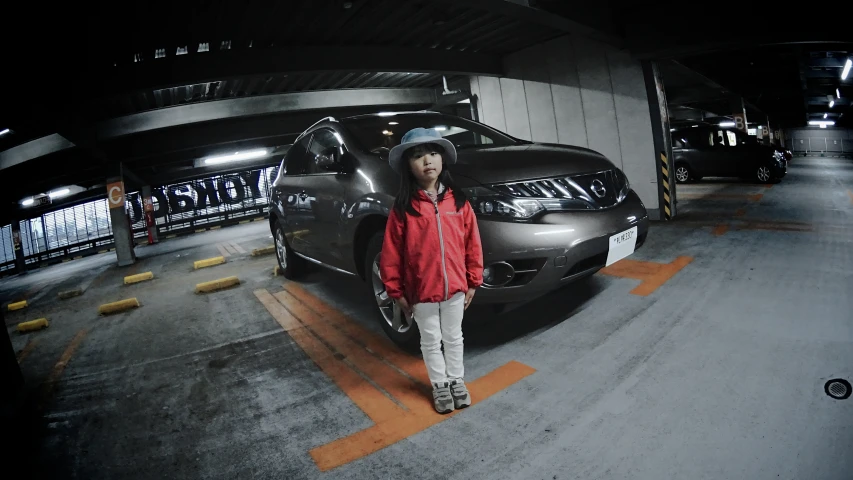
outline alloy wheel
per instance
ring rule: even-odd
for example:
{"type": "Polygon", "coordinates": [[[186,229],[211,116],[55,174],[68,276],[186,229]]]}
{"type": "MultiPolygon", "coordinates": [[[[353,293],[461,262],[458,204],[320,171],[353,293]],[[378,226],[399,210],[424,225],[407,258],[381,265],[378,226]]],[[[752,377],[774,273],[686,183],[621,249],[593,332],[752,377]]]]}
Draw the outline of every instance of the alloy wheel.
{"type": "Polygon", "coordinates": [[[689,178],[689,173],[686,167],[681,166],[676,168],[676,179],[681,182],[686,182],[689,178]]]}
{"type": "Polygon", "coordinates": [[[375,298],[380,311],[387,324],[395,331],[401,333],[405,333],[411,329],[413,320],[405,317],[396,302],[388,296],[387,291],[382,281],[379,266],[380,255],[377,255],[373,262],[371,278],[375,298]]]}
{"type": "Polygon", "coordinates": [[[287,249],[285,241],[282,233],[280,228],[276,228],[275,243],[276,253],[278,257],[279,262],[283,269],[287,269],[287,249]]]}
{"type": "Polygon", "coordinates": [[[767,166],[762,166],[758,168],[757,175],[759,181],[763,182],[767,182],[770,180],[771,176],[770,170],[767,166]]]}

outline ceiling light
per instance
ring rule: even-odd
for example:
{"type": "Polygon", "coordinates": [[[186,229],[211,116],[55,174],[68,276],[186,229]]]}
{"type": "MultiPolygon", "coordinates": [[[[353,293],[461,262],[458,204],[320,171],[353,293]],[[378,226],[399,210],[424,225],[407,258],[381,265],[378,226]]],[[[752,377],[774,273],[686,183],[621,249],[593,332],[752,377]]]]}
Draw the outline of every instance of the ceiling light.
{"type": "Polygon", "coordinates": [[[829,107],[832,108],[834,106],[835,102],[833,99],[831,102],[830,100],[829,107]]]}
{"type": "Polygon", "coordinates": [[[395,122],[391,121],[393,122],[389,122],[389,125],[398,125],[399,123],[400,122],[395,122]]]}
{"type": "Polygon", "coordinates": [[[67,188],[62,188],[64,189],[57,190],[49,193],[50,198],[56,198],[64,196],[69,194],[71,189],[67,188]]]}
{"type": "Polygon", "coordinates": [[[841,98],[840,93],[840,91],[837,87],[836,91],[836,95],[839,100],[841,98]]]}
{"type": "Polygon", "coordinates": [[[853,66],[853,62],[852,60],[848,58],[845,63],[843,71],[841,77],[842,80],[846,80],[847,77],[851,69],[851,66],[853,66]]]}
{"type": "Polygon", "coordinates": [[[722,122],[718,124],[721,127],[733,127],[735,126],[735,122],[722,122]]]}
{"type": "Polygon", "coordinates": [[[825,120],[815,121],[809,121],[810,126],[811,125],[817,125],[821,126],[830,125],[830,126],[835,125],[834,121],[825,120]]]}
{"type": "Polygon", "coordinates": [[[33,204],[34,203],[34,199],[32,198],[28,198],[24,200],[20,203],[24,206],[29,206],[33,204]]]}
{"type": "Polygon", "coordinates": [[[253,150],[245,152],[235,152],[235,154],[210,157],[205,159],[204,163],[208,165],[212,165],[258,158],[266,156],[267,152],[264,148],[259,150],[253,150]]]}
{"type": "Polygon", "coordinates": [[[394,134],[393,133],[393,132],[388,130],[383,130],[382,133],[389,136],[394,134]]]}
{"type": "Polygon", "coordinates": [[[10,133],[10,129],[7,128],[0,131],[0,136],[6,135],[6,134],[10,133]]]}

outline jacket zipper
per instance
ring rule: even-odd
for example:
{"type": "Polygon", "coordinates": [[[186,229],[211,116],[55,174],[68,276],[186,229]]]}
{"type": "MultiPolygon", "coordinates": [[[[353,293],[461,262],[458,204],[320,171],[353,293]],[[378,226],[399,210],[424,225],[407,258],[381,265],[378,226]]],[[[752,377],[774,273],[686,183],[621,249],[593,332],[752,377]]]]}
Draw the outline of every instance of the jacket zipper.
{"type": "Polygon", "coordinates": [[[448,300],[449,285],[446,267],[445,258],[445,246],[443,237],[441,219],[437,203],[435,199],[428,195],[432,201],[435,211],[437,220],[440,245],[442,267],[444,278],[444,301],[448,300]]]}

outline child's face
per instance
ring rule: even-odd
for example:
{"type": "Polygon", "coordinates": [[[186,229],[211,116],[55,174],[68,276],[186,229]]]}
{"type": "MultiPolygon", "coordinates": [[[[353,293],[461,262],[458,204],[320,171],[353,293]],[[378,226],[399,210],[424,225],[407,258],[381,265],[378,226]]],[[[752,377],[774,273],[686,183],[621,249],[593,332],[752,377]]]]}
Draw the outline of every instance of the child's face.
{"type": "Polygon", "coordinates": [[[413,175],[420,186],[432,186],[438,178],[442,171],[442,158],[441,154],[434,152],[430,152],[417,157],[409,159],[409,165],[413,175]]]}

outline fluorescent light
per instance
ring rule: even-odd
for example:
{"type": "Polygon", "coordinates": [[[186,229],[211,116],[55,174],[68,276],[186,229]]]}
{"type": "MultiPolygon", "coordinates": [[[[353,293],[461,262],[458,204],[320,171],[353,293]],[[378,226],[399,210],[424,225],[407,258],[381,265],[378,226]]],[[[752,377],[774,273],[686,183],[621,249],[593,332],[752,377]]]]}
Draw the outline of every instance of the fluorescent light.
{"type": "Polygon", "coordinates": [[[831,102],[830,100],[829,107],[832,108],[834,106],[835,102],[833,99],[831,102]]]}
{"type": "Polygon", "coordinates": [[[722,122],[718,124],[721,127],[731,127],[735,126],[735,122],[722,122]]]}
{"type": "Polygon", "coordinates": [[[2,136],[8,134],[10,131],[11,130],[7,128],[0,131],[0,136],[2,136]]]}
{"type": "Polygon", "coordinates": [[[823,118],[826,119],[828,115],[829,114],[824,114],[823,118]]]}
{"type": "Polygon", "coordinates": [[[839,100],[841,98],[840,93],[840,91],[837,87],[836,91],[836,95],[839,100]]]}
{"type": "Polygon", "coordinates": [[[843,71],[841,77],[842,80],[846,80],[847,77],[851,69],[851,66],[853,66],[853,62],[852,60],[848,58],[845,63],[843,71]]]}
{"type": "Polygon", "coordinates": [[[824,120],[820,120],[822,121],[809,121],[809,125],[818,125],[822,126],[827,125],[831,126],[835,125],[835,121],[824,120]]]}
{"type": "Polygon", "coordinates": [[[393,135],[393,132],[388,130],[384,130],[381,132],[385,135],[389,135],[387,136],[393,135]]]}
{"type": "Polygon", "coordinates": [[[395,122],[391,121],[393,122],[389,122],[389,125],[398,125],[399,123],[400,122],[395,122]]]}
{"type": "Polygon", "coordinates": [[[64,189],[57,190],[49,193],[50,198],[55,198],[64,196],[69,194],[70,193],[70,189],[66,188],[62,188],[64,189]]]}
{"type": "Polygon", "coordinates": [[[432,128],[436,131],[446,131],[447,129],[447,127],[439,126],[437,126],[432,128]]]}
{"type": "Polygon", "coordinates": [[[234,154],[228,155],[209,157],[204,160],[204,163],[208,165],[212,165],[244,160],[259,158],[263,157],[267,155],[266,149],[262,149],[258,150],[253,150],[245,152],[235,152],[234,154]]]}
{"type": "Polygon", "coordinates": [[[20,203],[24,206],[28,206],[33,204],[34,203],[34,199],[33,198],[29,198],[24,200],[20,203]]]}

